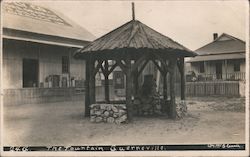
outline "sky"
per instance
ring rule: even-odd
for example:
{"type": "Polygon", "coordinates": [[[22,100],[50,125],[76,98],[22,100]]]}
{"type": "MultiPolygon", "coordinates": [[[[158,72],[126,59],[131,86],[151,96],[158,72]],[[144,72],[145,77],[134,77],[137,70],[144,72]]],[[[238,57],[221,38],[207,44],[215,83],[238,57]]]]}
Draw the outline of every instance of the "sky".
{"type": "MultiPolygon", "coordinates": [[[[245,41],[246,33],[246,23],[248,7],[248,2],[243,0],[225,1],[180,1],[149,1],[135,0],[135,18],[145,24],[157,31],[169,37],[188,48],[192,50],[195,50],[205,45],[213,40],[213,33],[217,33],[219,34],[226,33],[241,39],[245,41]]],[[[81,26],[86,29],[98,38],[129,21],[132,19],[131,1],[73,1],[65,0],[47,1],[32,1],[34,3],[51,8],[62,13],[70,19],[81,26]]]]}

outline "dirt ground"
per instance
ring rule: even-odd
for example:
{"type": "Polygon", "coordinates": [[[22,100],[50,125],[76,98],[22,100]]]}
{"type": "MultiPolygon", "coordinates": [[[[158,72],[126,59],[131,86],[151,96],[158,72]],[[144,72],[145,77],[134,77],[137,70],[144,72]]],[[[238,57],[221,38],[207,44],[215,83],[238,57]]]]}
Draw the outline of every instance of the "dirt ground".
{"type": "Polygon", "coordinates": [[[135,117],[133,123],[117,125],[118,124],[91,123],[88,118],[84,118],[84,102],[64,102],[41,104],[27,104],[16,106],[4,106],[4,146],[37,146],[60,145],[68,146],[73,145],[77,145],[96,144],[100,145],[105,144],[109,145],[112,144],[190,144],[228,143],[244,143],[245,135],[245,114],[244,110],[245,102],[243,98],[233,98],[211,97],[205,98],[187,98],[188,110],[188,115],[184,118],[180,120],[172,120],[161,117],[147,118],[135,117]]]}

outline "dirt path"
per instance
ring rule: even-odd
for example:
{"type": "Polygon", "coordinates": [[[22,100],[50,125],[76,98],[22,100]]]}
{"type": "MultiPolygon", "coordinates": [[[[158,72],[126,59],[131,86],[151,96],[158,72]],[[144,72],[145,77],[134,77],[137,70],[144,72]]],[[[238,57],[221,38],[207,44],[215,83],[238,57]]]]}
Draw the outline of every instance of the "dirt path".
{"type": "Polygon", "coordinates": [[[211,97],[209,98],[188,98],[188,104],[189,112],[186,118],[179,120],[173,120],[162,118],[146,118],[136,117],[133,123],[120,125],[99,123],[101,124],[90,123],[88,118],[83,117],[84,110],[84,106],[83,102],[68,102],[41,104],[28,104],[16,106],[4,106],[4,145],[17,145],[36,146],[59,145],[65,145],[106,144],[165,144],[216,143],[244,143],[245,136],[244,129],[245,120],[244,105],[244,99],[236,98],[225,98],[211,97]]]}

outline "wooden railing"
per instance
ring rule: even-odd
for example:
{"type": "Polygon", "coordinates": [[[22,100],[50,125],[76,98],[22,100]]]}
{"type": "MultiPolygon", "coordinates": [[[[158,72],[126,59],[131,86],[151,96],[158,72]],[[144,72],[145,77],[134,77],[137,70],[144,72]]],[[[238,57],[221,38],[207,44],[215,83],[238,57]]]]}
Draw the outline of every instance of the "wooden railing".
{"type": "Polygon", "coordinates": [[[220,81],[213,82],[215,81],[211,82],[205,81],[207,82],[192,82],[186,83],[186,95],[189,96],[211,96],[215,95],[220,96],[238,96],[240,95],[239,90],[239,82],[237,81],[224,81],[218,82],[220,81]]]}
{"type": "Polygon", "coordinates": [[[187,77],[186,81],[188,82],[205,81],[222,81],[220,80],[227,81],[240,81],[245,80],[245,72],[236,72],[234,73],[218,74],[200,74],[197,76],[192,76],[188,75],[185,77],[187,77]]]}

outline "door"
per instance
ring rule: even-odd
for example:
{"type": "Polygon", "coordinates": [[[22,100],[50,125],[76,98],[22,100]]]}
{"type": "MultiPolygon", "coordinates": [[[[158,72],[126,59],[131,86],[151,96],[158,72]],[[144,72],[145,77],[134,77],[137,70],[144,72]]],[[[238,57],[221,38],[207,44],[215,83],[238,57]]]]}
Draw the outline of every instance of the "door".
{"type": "Polygon", "coordinates": [[[23,59],[23,85],[24,89],[26,87],[38,87],[38,60],[36,59],[23,59]]]}
{"type": "Polygon", "coordinates": [[[217,62],[216,65],[216,79],[222,79],[222,62],[217,62]]]}

